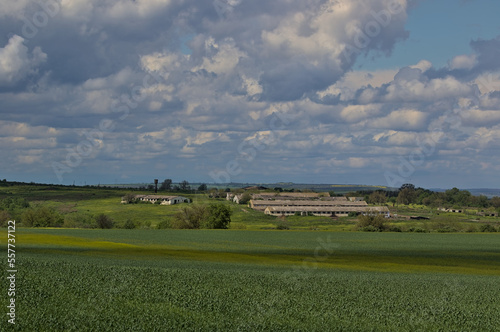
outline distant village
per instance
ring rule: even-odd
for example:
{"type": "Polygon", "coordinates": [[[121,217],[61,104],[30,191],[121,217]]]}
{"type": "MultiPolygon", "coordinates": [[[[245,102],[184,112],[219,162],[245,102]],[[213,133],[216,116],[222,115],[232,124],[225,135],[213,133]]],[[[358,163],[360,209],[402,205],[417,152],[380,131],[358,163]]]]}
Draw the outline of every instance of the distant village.
{"type": "MultiPolygon", "coordinates": [[[[209,191],[205,184],[197,188],[203,192],[208,192],[211,198],[224,199],[239,204],[245,204],[250,208],[268,215],[277,216],[326,216],[334,218],[362,215],[379,215],[388,218],[393,217],[400,218],[404,216],[391,215],[389,208],[384,204],[388,201],[385,195],[375,192],[368,196],[361,197],[345,196],[333,196],[329,192],[293,191],[271,191],[267,188],[258,186],[245,187],[232,192],[228,189],[224,192],[215,188],[209,191]],[[372,199],[375,194],[382,196],[382,200],[372,199]]],[[[183,203],[191,203],[190,199],[184,196],[164,195],[158,195],[158,180],[155,180],[155,186],[147,189],[154,189],[155,194],[145,195],[139,195],[129,194],[123,197],[121,203],[147,203],[163,205],[173,205],[183,203]]],[[[407,185],[400,188],[397,198],[393,198],[392,203],[397,202],[403,204],[409,204],[412,200],[410,195],[404,196],[412,193],[416,197],[416,191],[425,190],[421,188],[416,189],[411,185],[407,185]]],[[[162,185],[161,190],[172,189],[181,193],[190,191],[189,183],[184,181],[176,188],[170,187],[171,180],[167,179],[162,185]]],[[[448,207],[436,207],[439,212],[470,214],[466,208],[448,207]]],[[[492,209],[480,209],[472,212],[476,215],[486,217],[498,217],[498,212],[492,209]]],[[[445,192],[445,198],[450,194],[469,194],[471,200],[475,198],[466,191],[462,192],[455,188],[445,192]]],[[[437,202],[444,193],[434,193],[427,190],[429,195],[438,195],[437,202]]],[[[425,217],[406,216],[410,219],[429,219],[425,217]]],[[[498,204],[498,197],[493,197],[492,203],[498,204]]]]}
{"type": "MultiPolygon", "coordinates": [[[[240,194],[236,194],[228,192],[226,196],[226,200],[239,204],[243,203],[242,198],[246,195],[251,195],[247,205],[253,209],[264,213],[268,215],[279,216],[299,215],[304,216],[312,215],[317,216],[344,217],[351,215],[382,215],[387,217],[391,216],[389,210],[386,206],[369,206],[363,197],[330,197],[329,193],[297,192],[271,193],[267,192],[240,194]]],[[[190,203],[190,199],[182,196],[156,195],[133,195],[122,197],[121,203],[126,204],[135,201],[163,205],[171,205],[183,203],[190,203]]]]}

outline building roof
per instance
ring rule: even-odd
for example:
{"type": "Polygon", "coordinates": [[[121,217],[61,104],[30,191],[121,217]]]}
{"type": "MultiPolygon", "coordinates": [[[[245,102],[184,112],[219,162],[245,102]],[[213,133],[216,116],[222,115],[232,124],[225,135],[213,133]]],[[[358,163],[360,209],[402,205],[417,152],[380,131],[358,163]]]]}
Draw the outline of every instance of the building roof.
{"type": "Polygon", "coordinates": [[[350,206],[354,207],[357,206],[367,206],[366,201],[361,201],[355,202],[345,201],[327,200],[323,201],[319,200],[251,200],[250,202],[252,206],[350,206]]]}
{"type": "Polygon", "coordinates": [[[140,198],[149,199],[166,199],[168,200],[176,198],[186,198],[181,196],[162,195],[135,195],[135,199],[136,198],[142,199],[140,198]]]}
{"type": "Polygon", "coordinates": [[[277,197],[284,198],[282,197],[299,198],[312,198],[325,197],[329,197],[329,193],[325,193],[305,192],[306,193],[300,192],[278,192],[274,193],[264,193],[254,194],[253,197],[269,198],[270,197],[277,197]]]}
{"type": "Polygon", "coordinates": [[[336,206],[338,207],[326,206],[319,207],[303,206],[300,207],[296,206],[270,206],[266,208],[266,211],[281,212],[342,212],[383,212],[385,213],[390,211],[386,206],[366,207],[348,207],[336,206]]]}

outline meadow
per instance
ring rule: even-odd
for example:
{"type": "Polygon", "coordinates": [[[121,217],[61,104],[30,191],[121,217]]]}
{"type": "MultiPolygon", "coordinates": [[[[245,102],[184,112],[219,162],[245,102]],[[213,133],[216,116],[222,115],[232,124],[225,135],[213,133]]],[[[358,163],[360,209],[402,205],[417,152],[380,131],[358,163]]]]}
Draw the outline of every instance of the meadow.
{"type": "Polygon", "coordinates": [[[24,331],[177,331],[181,330],[280,331],[296,330],[311,331],[496,331],[500,325],[500,248],[500,234],[378,233],[310,231],[240,230],[134,230],[18,229],[16,233],[18,250],[17,319],[15,330],[24,331]]]}

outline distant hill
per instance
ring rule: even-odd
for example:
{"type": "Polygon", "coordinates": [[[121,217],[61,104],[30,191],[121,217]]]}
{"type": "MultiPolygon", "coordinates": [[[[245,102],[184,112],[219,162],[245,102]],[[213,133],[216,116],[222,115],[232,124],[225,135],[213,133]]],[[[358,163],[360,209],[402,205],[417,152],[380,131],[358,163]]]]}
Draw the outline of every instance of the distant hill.
{"type": "MultiPolygon", "coordinates": [[[[474,196],[478,196],[483,195],[489,198],[496,196],[500,197],[500,189],[482,188],[477,188],[473,189],[463,189],[468,191],[474,196]]],[[[438,192],[443,192],[449,189],[435,188],[430,189],[430,190],[438,192]]]]}
{"type": "MultiPolygon", "coordinates": [[[[398,189],[384,186],[374,186],[368,185],[348,184],[349,185],[341,184],[301,184],[289,182],[281,182],[277,183],[237,183],[215,184],[206,184],[210,188],[230,188],[232,189],[250,187],[265,187],[270,189],[279,188],[286,190],[294,189],[297,190],[310,190],[318,192],[326,192],[333,191],[336,193],[343,194],[349,192],[367,190],[396,190],[398,189]]],[[[191,185],[194,187],[199,184],[195,183],[191,185]]]]}

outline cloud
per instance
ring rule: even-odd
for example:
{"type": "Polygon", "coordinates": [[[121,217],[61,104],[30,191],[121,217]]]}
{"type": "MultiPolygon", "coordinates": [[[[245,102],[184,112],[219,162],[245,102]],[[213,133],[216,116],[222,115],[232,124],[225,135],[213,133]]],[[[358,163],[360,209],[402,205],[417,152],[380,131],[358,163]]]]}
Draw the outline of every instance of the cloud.
{"type": "Polygon", "coordinates": [[[377,70],[358,70],[355,60],[362,55],[390,56],[394,46],[409,36],[405,28],[409,2],[401,0],[346,1],[310,0],[242,1],[227,3],[231,11],[219,12],[212,1],[176,0],[135,1],[117,0],[57,1],[60,11],[31,37],[20,37],[23,24],[43,8],[37,4],[20,2],[2,7],[0,29],[6,35],[13,30],[19,34],[3,40],[0,51],[0,144],[2,148],[0,166],[12,175],[34,174],[50,181],[57,180],[51,167],[52,162],[66,163],[69,152],[88,139],[88,132],[98,130],[95,149],[63,177],[66,182],[93,174],[95,179],[124,178],[145,180],[144,167],[160,174],[170,171],[173,177],[210,182],[209,172],[227,169],[227,163],[236,160],[242,171],[229,179],[236,181],[317,180],[342,181],[340,174],[382,184],[384,170],[412,152],[420,142],[430,140],[436,127],[443,133],[435,152],[420,169],[434,172],[444,165],[458,165],[459,151],[468,151],[467,162],[478,167],[477,160],[488,158],[490,165],[500,161],[491,150],[497,146],[500,103],[500,73],[498,65],[498,39],[472,41],[470,55],[456,54],[444,68],[435,68],[429,60],[421,59],[400,68],[377,70]],[[103,120],[113,124],[110,130],[99,129],[103,120]],[[255,157],[241,153],[243,147],[255,157]]]}
{"type": "Polygon", "coordinates": [[[368,120],[366,123],[368,126],[376,128],[383,128],[399,130],[420,130],[424,128],[426,124],[427,115],[423,112],[416,110],[398,110],[392,112],[387,116],[376,119],[373,121],[368,120]]]}
{"type": "Polygon", "coordinates": [[[460,55],[453,58],[448,64],[451,70],[460,69],[464,69],[469,70],[473,68],[477,63],[477,59],[475,54],[471,55],[460,55]]]}
{"type": "Polygon", "coordinates": [[[29,76],[37,73],[39,66],[47,60],[47,55],[42,51],[40,47],[35,47],[30,53],[28,48],[24,44],[24,40],[21,36],[14,35],[9,40],[6,46],[0,49],[0,87],[6,87],[13,86],[29,76]]]}

